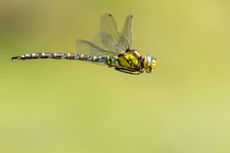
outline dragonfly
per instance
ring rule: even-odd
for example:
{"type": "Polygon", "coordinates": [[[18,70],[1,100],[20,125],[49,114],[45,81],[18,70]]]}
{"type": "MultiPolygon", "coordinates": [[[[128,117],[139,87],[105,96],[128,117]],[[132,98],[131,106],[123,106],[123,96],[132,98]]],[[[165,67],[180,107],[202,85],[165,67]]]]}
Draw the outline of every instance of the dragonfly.
{"type": "Polygon", "coordinates": [[[118,32],[118,27],[116,22],[114,18],[111,13],[107,13],[102,15],[100,21],[100,31],[96,36],[93,42],[85,40],[80,39],[76,41],[77,53],[63,53],[59,52],[53,53],[44,52],[34,53],[28,53],[21,55],[12,57],[12,60],[18,60],[41,59],[60,59],[75,60],[86,61],[96,63],[103,65],[107,65],[109,67],[113,68],[118,71],[130,74],[138,75],[144,72],[149,73],[155,69],[156,65],[156,58],[153,57],[147,54],[143,55],[136,49],[132,48],[133,38],[132,39],[133,20],[133,16],[129,15],[126,19],[122,30],[118,32]]]}

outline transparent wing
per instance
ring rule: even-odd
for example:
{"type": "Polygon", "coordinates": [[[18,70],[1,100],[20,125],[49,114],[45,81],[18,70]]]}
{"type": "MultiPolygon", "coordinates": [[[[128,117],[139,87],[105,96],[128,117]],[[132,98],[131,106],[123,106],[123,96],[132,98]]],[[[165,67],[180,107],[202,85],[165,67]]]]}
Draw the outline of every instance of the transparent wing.
{"type": "Polygon", "coordinates": [[[120,51],[125,49],[123,48],[118,48],[121,47],[116,45],[120,42],[120,40],[121,36],[118,31],[118,27],[114,18],[111,14],[107,13],[107,14],[102,15],[100,21],[100,32],[96,35],[95,42],[99,46],[104,49],[113,51],[114,52],[122,52],[120,51]]]}
{"type": "Polygon", "coordinates": [[[132,49],[132,29],[133,27],[132,22],[133,16],[131,15],[129,15],[126,19],[123,29],[121,37],[120,45],[122,45],[129,49],[132,49]]]}
{"type": "Polygon", "coordinates": [[[113,36],[109,34],[105,33],[100,33],[96,36],[95,43],[99,46],[104,49],[107,50],[111,50],[113,52],[119,53],[126,50],[126,47],[125,46],[120,44],[121,42],[121,36],[119,36],[119,40],[114,40],[113,36]]]}
{"type": "Polygon", "coordinates": [[[76,47],[77,53],[88,55],[96,56],[105,55],[110,55],[115,54],[115,52],[108,50],[103,49],[101,48],[95,44],[89,41],[79,39],[79,40],[76,41],[76,47]]]}
{"type": "Polygon", "coordinates": [[[95,40],[97,41],[95,41],[101,48],[111,50],[114,52],[119,52],[124,51],[132,46],[132,15],[128,16],[125,22],[122,33],[121,35],[118,31],[117,25],[114,18],[111,14],[104,14],[101,18],[100,28],[100,32],[97,36],[95,40]]]}
{"type": "Polygon", "coordinates": [[[100,25],[100,33],[104,33],[105,34],[110,35],[111,39],[115,42],[118,42],[120,38],[120,36],[118,32],[118,27],[116,22],[113,16],[109,13],[105,14],[101,16],[100,25]]]}
{"type": "Polygon", "coordinates": [[[131,15],[127,17],[124,25],[122,33],[118,33],[118,28],[116,22],[114,18],[111,14],[107,13],[107,14],[102,15],[100,22],[100,32],[99,32],[94,40],[94,43],[84,40],[77,40],[76,43],[77,52],[79,53],[93,55],[112,55],[117,54],[126,50],[127,49],[131,49],[132,45],[132,17],[131,15]]]}

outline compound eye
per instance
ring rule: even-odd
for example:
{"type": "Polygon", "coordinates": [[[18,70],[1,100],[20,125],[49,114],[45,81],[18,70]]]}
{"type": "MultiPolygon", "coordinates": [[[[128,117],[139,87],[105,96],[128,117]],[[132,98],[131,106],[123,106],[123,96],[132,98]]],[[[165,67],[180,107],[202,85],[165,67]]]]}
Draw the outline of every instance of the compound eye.
{"type": "Polygon", "coordinates": [[[147,56],[147,61],[150,66],[151,64],[152,58],[149,56],[147,56]]]}

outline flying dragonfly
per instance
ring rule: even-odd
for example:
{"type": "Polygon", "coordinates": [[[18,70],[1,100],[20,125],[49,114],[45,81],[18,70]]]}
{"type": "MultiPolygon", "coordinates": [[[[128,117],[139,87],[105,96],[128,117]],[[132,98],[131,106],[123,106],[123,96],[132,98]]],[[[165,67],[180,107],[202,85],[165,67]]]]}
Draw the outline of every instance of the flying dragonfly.
{"type": "Polygon", "coordinates": [[[144,72],[144,71],[148,73],[152,72],[156,66],[156,58],[149,55],[141,55],[136,49],[132,48],[132,24],[133,18],[132,14],[127,17],[121,32],[118,31],[118,27],[114,18],[110,13],[102,15],[100,22],[100,32],[96,35],[95,42],[91,42],[86,40],[77,40],[76,43],[77,53],[49,53],[45,52],[35,53],[28,53],[23,55],[12,57],[12,60],[42,59],[60,59],[75,60],[86,61],[90,62],[97,63],[111,67],[118,71],[130,74],[140,74],[144,72]]]}

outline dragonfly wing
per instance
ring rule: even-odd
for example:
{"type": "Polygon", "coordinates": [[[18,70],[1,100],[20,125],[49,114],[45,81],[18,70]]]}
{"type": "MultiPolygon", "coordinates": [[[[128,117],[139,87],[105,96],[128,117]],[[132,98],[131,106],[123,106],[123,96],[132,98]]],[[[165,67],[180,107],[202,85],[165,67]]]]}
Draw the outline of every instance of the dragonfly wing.
{"type": "Polygon", "coordinates": [[[131,15],[129,15],[126,19],[123,29],[120,42],[120,45],[124,46],[129,49],[132,49],[132,30],[133,26],[132,24],[133,16],[131,15]]]}
{"type": "Polygon", "coordinates": [[[114,42],[118,42],[120,38],[120,36],[118,32],[118,27],[116,22],[113,16],[109,13],[105,14],[101,16],[100,25],[100,33],[104,33],[110,35],[114,42]]]}
{"type": "Polygon", "coordinates": [[[97,35],[95,39],[96,44],[98,44],[101,48],[110,50],[118,53],[125,50],[124,46],[118,45],[121,41],[121,35],[118,31],[118,27],[114,18],[111,14],[107,13],[107,14],[102,15],[100,22],[100,31],[97,35]]]}
{"type": "Polygon", "coordinates": [[[101,48],[95,44],[89,41],[79,39],[79,40],[76,41],[76,45],[77,53],[88,55],[96,56],[105,55],[109,55],[116,54],[112,51],[103,49],[104,48],[101,48]]]}
{"type": "Polygon", "coordinates": [[[119,42],[118,40],[114,40],[113,36],[107,33],[104,33],[102,32],[100,33],[96,36],[95,43],[99,45],[101,48],[110,50],[114,52],[119,53],[126,50],[125,46],[121,45],[119,45],[120,43],[121,37],[119,38],[119,42]]]}
{"type": "Polygon", "coordinates": [[[81,40],[76,41],[77,52],[85,54],[94,55],[114,55],[127,50],[125,49],[131,49],[132,41],[132,15],[128,16],[125,22],[122,33],[121,35],[118,31],[118,28],[116,22],[114,18],[111,14],[107,13],[107,14],[102,15],[100,22],[100,33],[96,36],[95,40],[95,44],[89,41],[81,40]]]}
{"type": "Polygon", "coordinates": [[[104,14],[101,18],[100,28],[100,32],[97,36],[95,40],[96,40],[95,42],[102,48],[106,49],[111,50],[114,52],[121,52],[126,50],[127,49],[131,49],[132,45],[132,15],[128,16],[125,22],[122,33],[121,35],[118,31],[118,28],[116,22],[114,18],[111,14],[104,14]]]}

